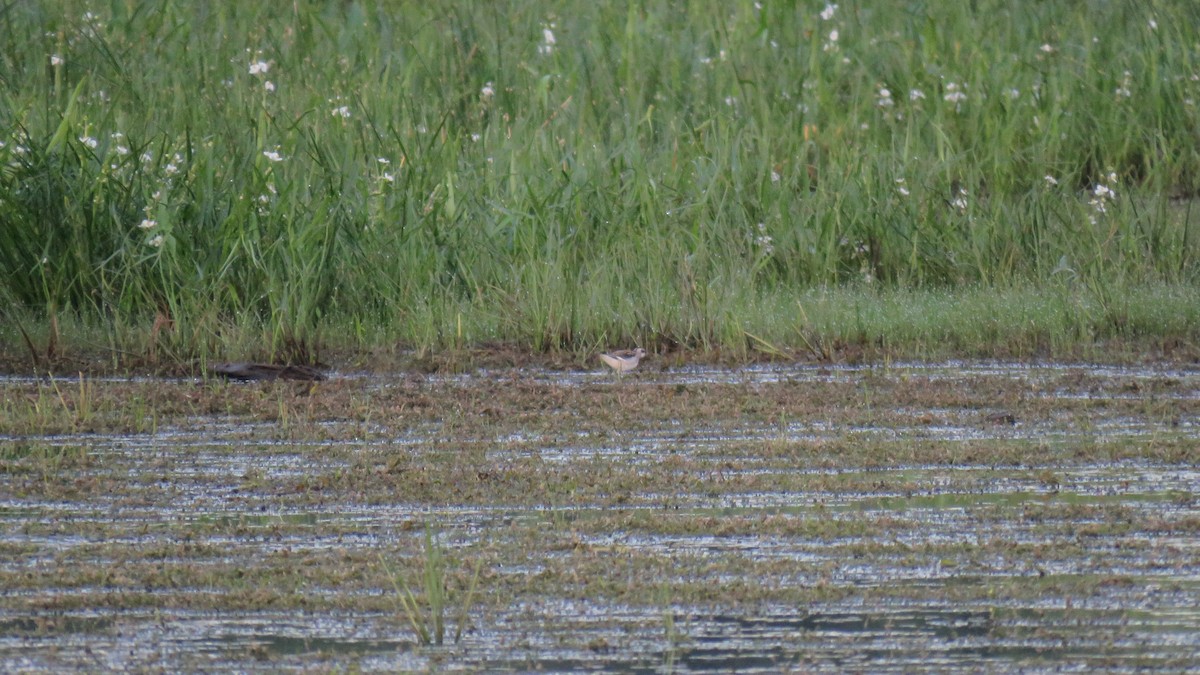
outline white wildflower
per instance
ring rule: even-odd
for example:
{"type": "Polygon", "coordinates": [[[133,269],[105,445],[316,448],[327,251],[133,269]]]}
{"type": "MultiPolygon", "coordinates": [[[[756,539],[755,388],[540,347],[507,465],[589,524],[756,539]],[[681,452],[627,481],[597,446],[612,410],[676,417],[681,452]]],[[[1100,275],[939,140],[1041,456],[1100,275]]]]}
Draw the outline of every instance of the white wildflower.
{"type": "Polygon", "coordinates": [[[275,151],[265,151],[261,154],[266,157],[271,161],[275,162],[279,162],[284,160],[284,158],[279,152],[275,151]]]}
{"type": "Polygon", "coordinates": [[[164,238],[162,234],[158,234],[148,240],[147,244],[152,247],[157,248],[161,247],[164,242],[164,238]]]}
{"type": "Polygon", "coordinates": [[[1044,178],[1045,182],[1050,186],[1057,186],[1059,183],[1057,179],[1053,176],[1048,174],[1044,178]]]}
{"type": "Polygon", "coordinates": [[[822,20],[828,21],[832,19],[835,13],[838,8],[838,4],[827,4],[821,12],[820,16],[822,20]]]}
{"type": "Polygon", "coordinates": [[[877,106],[883,108],[892,107],[894,104],[890,90],[881,87],[878,92],[877,106]]]}
{"type": "MultiPolygon", "coordinates": [[[[1087,203],[1093,208],[1093,214],[1089,216],[1089,220],[1092,224],[1096,224],[1100,215],[1107,213],[1107,206],[1109,202],[1115,201],[1117,195],[1113,189],[1102,183],[1098,183],[1092,190],[1092,197],[1087,203]]],[[[1106,178],[1111,183],[1115,183],[1117,178],[1115,172],[1110,172],[1106,178]]]]}
{"type": "Polygon", "coordinates": [[[276,90],[276,86],[273,82],[268,80],[269,81],[265,81],[263,85],[265,90],[268,92],[273,92],[276,90]]]}
{"type": "Polygon", "coordinates": [[[1048,43],[1044,43],[1039,48],[1041,52],[1048,54],[1053,53],[1056,49],[1048,43]]]}
{"type": "Polygon", "coordinates": [[[837,29],[833,29],[828,35],[828,41],[823,44],[823,51],[828,52],[833,52],[838,50],[837,42],[839,38],[839,33],[837,29]]]}
{"type": "Polygon", "coordinates": [[[64,59],[59,55],[55,54],[50,56],[50,64],[53,66],[60,66],[65,63],[64,59]]]}
{"type": "Polygon", "coordinates": [[[922,90],[913,88],[909,93],[909,97],[910,101],[915,101],[925,99],[926,97],[925,93],[922,90]]]}
{"type": "Polygon", "coordinates": [[[94,137],[86,136],[80,136],[78,139],[81,143],[89,148],[94,149],[98,147],[98,141],[94,137]]]}
{"type": "Polygon", "coordinates": [[[157,221],[149,218],[146,218],[141,221],[138,226],[140,229],[147,230],[151,229],[157,226],[157,221]]]}
{"type": "Polygon", "coordinates": [[[556,39],[551,27],[543,27],[543,42],[538,47],[538,53],[544,55],[548,55],[552,53],[556,44],[556,39]]]}
{"type": "Polygon", "coordinates": [[[1121,85],[1115,90],[1116,96],[1124,98],[1130,98],[1132,95],[1130,88],[1132,84],[1132,75],[1130,71],[1124,71],[1121,85]]]}
{"type": "Polygon", "coordinates": [[[758,232],[755,238],[755,243],[760,249],[760,254],[764,257],[770,257],[773,253],[773,239],[767,231],[765,223],[760,222],[756,225],[758,232]]]}
{"type": "Polygon", "coordinates": [[[258,61],[250,64],[249,69],[249,74],[253,75],[264,74],[268,72],[270,67],[268,62],[262,61],[258,61]]]}
{"type": "Polygon", "coordinates": [[[958,104],[968,99],[965,92],[961,91],[958,84],[954,82],[949,82],[946,86],[946,93],[943,97],[945,101],[958,104]]]}
{"type": "Polygon", "coordinates": [[[481,90],[481,96],[485,99],[490,99],[495,95],[495,91],[493,82],[489,81],[484,86],[481,90]]]}
{"type": "Polygon", "coordinates": [[[340,117],[344,119],[347,119],[351,117],[351,111],[349,107],[344,105],[333,109],[331,113],[333,117],[340,117]]]}

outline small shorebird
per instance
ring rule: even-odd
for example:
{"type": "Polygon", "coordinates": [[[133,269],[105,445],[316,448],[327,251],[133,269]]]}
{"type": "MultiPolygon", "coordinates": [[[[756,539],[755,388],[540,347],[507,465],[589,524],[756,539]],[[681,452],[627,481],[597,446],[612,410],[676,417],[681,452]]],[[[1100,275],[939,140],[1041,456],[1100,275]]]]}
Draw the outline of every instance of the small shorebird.
{"type": "Polygon", "coordinates": [[[602,361],[616,372],[618,376],[636,368],[640,360],[646,355],[646,351],[641,347],[631,350],[622,350],[598,354],[602,361]]]}

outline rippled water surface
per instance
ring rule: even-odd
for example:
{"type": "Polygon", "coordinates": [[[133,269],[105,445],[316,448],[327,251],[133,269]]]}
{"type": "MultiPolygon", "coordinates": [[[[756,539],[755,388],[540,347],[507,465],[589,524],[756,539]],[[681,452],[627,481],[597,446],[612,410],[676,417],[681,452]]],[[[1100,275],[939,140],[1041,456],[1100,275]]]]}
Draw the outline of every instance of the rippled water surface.
{"type": "Polygon", "coordinates": [[[9,428],[0,430],[0,670],[411,670],[720,672],[1077,669],[1122,672],[1187,669],[1200,657],[1200,368],[964,363],[851,368],[790,367],[647,369],[617,381],[594,372],[500,371],[429,377],[341,374],[314,390],[283,383],[232,385],[193,381],[0,379],[9,428]],[[447,645],[422,646],[398,599],[406,587],[422,602],[426,527],[445,559],[447,645]]]}

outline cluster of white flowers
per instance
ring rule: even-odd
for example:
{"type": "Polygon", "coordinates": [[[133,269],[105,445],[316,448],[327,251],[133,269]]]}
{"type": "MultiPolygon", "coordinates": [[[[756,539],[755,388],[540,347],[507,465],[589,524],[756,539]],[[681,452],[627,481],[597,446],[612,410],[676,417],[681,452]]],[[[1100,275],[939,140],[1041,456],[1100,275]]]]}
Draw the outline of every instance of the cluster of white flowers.
{"type": "Polygon", "coordinates": [[[1123,78],[1121,84],[1115,91],[1117,98],[1130,98],[1132,95],[1130,88],[1132,84],[1132,75],[1130,71],[1126,70],[1123,74],[1123,78]]]}
{"type": "MultiPolygon", "coordinates": [[[[139,229],[149,232],[156,230],[159,224],[157,220],[153,217],[155,212],[158,208],[162,201],[162,190],[156,190],[151,197],[150,201],[143,208],[144,218],[138,225],[139,229]]],[[[155,232],[146,240],[146,244],[153,248],[161,248],[165,240],[162,232],[155,232]]]]}
{"type": "Polygon", "coordinates": [[[881,108],[889,108],[895,105],[895,103],[892,97],[890,90],[885,87],[880,87],[877,93],[877,100],[876,105],[881,108]]]}
{"type": "Polygon", "coordinates": [[[904,178],[897,178],[895,180],[897,192],[903,197],[907,197],[910,195],[910,191],[906,186],[906,182],[904,178]]]}
{"type": "Polygon", "coordinates": [[[945,101],[955,103],[957,105],[967,100],[967,94],[962,90],[965,86],[952,81],[947,83],[945,88],[946,92],[943,97],[945,101]]]}
{"type": "Polygon", "coordinates": [[[390,170],[391,160],[385,157],[378,157],[376,160],[380,167],[380,172],[378,178],[380,184],[386,183],[390,184],[395,182],[395,176],[390,170]]]}
{"type": "MultiPolygon", "coordinates": [[[[265,75],[269,72],[270,68],[269,62],[260,59],[249,63],[249,75],[265,75]]],[[[270,80],[263,79],[263,88],[269,93],[276,90],[275,84],[270,80]]]]}
{"type": "Polygon", "coordinates": [[[773,255],[773,239],[768,232],[765,223],[759,222],[756,227],[757,231],[754,241],[757,248],[760,258],[767,258],[773,255]]]}
{"type": "Polygon", "coordinates": [[[553,53],[556,43],[556,38],[553,29],[556,25],[553,21],[543,26],[542,33],[542,41],[537,50],[540,55],[548,55],[553,53]]]}
{"type": "MultiPolygon", "coordinates": [[[[1088,202],[1093,211],[1088,220],[1094,225],[1098,222],[1099,217],[1103,214],[1107,213],[1107,208],[1110,203],[1116,200],[1117,195],[1115,190],[1103,183],[1098,183],[1091,192],[1091,197],[1088,202]]],[[[1109,184],[1114,184],[1118,181],[1115,172],[1110,172],[1106,178],[1109,184]]]]}
{"type": "Polygon", "coordinates": [[[948,204],[955,209],[961,214],[966,214],[969,208],[968,193],[964,188],[956,185],[953,190],[952,198],[948,204]]]}
{"type": "Polygon", "coordinates": [[[269,212],[269,208],[276,200],[278,193],[274,183],[268,181],[265,186],[266,192],[260,194],[257,198],[256,213],[260,216],[264,216],[269,212]]]}
{"type": "Polygon", "coordinates": [[[838,47],[839,33],[838,29],[834,29],[829,32],[827,40],[823,46],[823,51],[828,52],[832,52],[837,51],[838,47]]]}
{"type": "MultiPolygon", "coordinates": [[[[823,45],[823,51],[828,52],[833,52],[838,50],[838,42],[840,35],[838,30],[835,28],[828,33],[826,42],[823,45]]],[[[838,8],[838,4],[826,4],[819,15],[822,21],[832,21],[838,8]]]]}

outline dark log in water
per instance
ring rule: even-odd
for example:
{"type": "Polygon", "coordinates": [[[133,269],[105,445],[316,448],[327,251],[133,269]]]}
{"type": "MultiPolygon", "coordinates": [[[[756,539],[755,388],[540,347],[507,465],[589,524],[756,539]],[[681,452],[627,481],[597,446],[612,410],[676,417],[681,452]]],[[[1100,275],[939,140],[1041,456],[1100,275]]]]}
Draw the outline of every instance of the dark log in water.
{"type": "Polygon", "coordinates": [[[209,372],[232,380],[245,381],[266,381],[278,379],[304,381],[321,381],[326,379],[323,373],[312,367],[301,365],[285,365],[242,363],[222,363],[213,365],[209,368],[209,372]]]}

